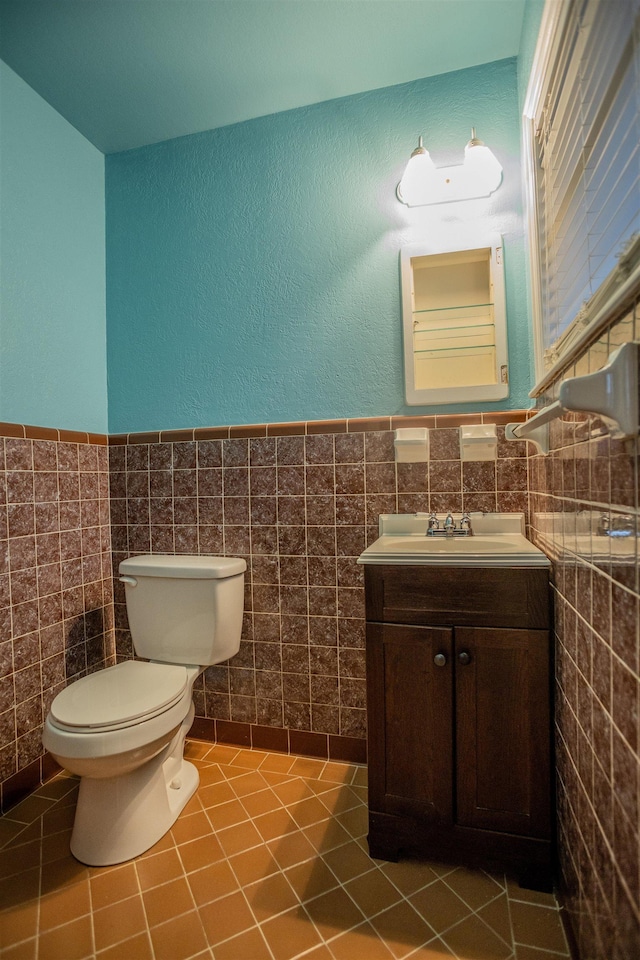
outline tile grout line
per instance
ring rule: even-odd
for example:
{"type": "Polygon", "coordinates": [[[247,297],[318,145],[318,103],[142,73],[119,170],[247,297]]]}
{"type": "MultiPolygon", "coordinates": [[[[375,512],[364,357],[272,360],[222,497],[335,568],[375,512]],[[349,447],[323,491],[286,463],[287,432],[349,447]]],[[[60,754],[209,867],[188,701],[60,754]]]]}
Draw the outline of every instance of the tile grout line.
{"type": "MultiPolygon", "coordinates": [[[[330,890],[324,892],[315,897],[311,898],[307,901],[301,902],[301,907],[308,902],[312,902],[316,900],[335,889],[339,889],[348,896],[351,901],[360,912],[362,913],[363,919],[356,924],[352,927],[345,931],[341,931],[333,937],[327,938],[323,937],[316,925],[312,919],[312,922],[323,942],[329,947],[330,943],[338,937],[353,930],[362,925],[362,923],[368,923],[372,926],[374,930],[376,929],[371,922],[371,920],[383,913],[387,910],[396,905],[392,903],[391,907],[387,906],[380,910],[376,913],[369,914],[369,912],[365,913],[365,912],[356,901],[355,899],[346,888],[345,882],[341,880],[329,864],[324,861],[324,858],[320,852],[318,855],[323,861],[329,870],[335,877],[337,882],[337,886],[330,888],[330,890]]],[[[407,903],[416,913],[425,924],[434,932],[434,938],[438,936],[438,935],[429,922],[423,917],[409,901],[407,896],[405,896],[399,888],[391,881],[390,881],[394,887],[395,886],[400,898],[397,902],[403,901],[407,903]]],[[[346,882],[348,883],[354,880],[371,872],[372,874],[376,869],[380,874],[384,871],[376,864],[372,862],[372,866],[370,870],[365,870],[361,873],[355,875],[349,878],[346,882]]],[[[331,852],[336,849],[340,849],[341,846],[345,846],[352,842],[354,842],[355,838],[352,838],[352,840],[339,845],[326,852],[331,852]]],[[[418,949],[420,949],[430,941],[425,941],[425,943],[420,945],[418,949]]],[[[298,954],[294,960],[295,960],[299,957],[303,957],[305,954],[298,954]]],[[[311,951],[305,951],[306,954],[311,951]]],[[[311,862],[309,861],[302,861],[305,862],[311,862]]],[[[425,885],[428,886],[429,884],[425,885]]]]}
{"type": "MultiPolygon", "coordinates": [[[[234,867],[228,854],[224,853],[224,848],[222,848],[224,855],[224,860],[230,869],[243,896],[244,901],[255,921],[254,926],[235,934],[231,937],[227,938],[219,943],[225,943],[237,936],[238,936],[250,929],[258,929],[264,943],[272,959],[273,960],[277,960],[274,955],[268,942],[261,929],[261,925],[252,907],[247,898],[245,891],[245,886],[250,886],[251,884],[243,883],[234,867]]],[[[253,823],[253,819],[242,803],[242,798],[238,796],[237,798],[245,810],[247,814],[247,821],[242,821],[253,823]]],[[[264,839],[261,844],[259,844],[254,847],[247,848],[247,850],[237,851],[238,854],[245,853],[249,850],[255,849],[259,846],[266,845],[264,839]]],[[[278,872],[287,880],[282,869],[281,868],[278,872]]],[[[220,832],[212,827],[213,832],[216,836],[220,832]]],[[[212,956],[214,955],[213,947],[211,948],[212,956]]],[[[276,875],[275,870],[273,874],[268,876],[276,875]]],[[[281,914],[276,914],[273,916],[278,916],[281,914]]],[[[253,881],[257,883],[261,881],[253,881]]],[[[217,902],[215,900],[210,902],[217,902]]],[[[218,900],[223,898],[217,898],[218,900]]],[[[218,946],[219,944],[214,945],[218,946]]]]}
{"type": "Polygon", "coordinates": [[[95,913],[97,912],[94,908],[93,897],[93,893],[91,881],[91,872],[86,880],[86,882],[88,889],[90,912],[89,914],[90,918],[90,924],[91,936],[93,951],[93,955],[96,956],[98,952],[96,942],[95,919],[95,913]]]}
{"type": "Polygon", "coordinates": [[[509,926],[514,954],[517,960],[517,950],[515,946],[515,933],[513,921],[511,899],[509,892],[508,882],[507,885],[507,908],[508,914],[509,926]]]}
{"type": "MultiPolygon", "coordinates": [[[[207,935],[190,887],[187,879],[188,873],[186,869],[180,853],[180,845],[176,843],[170,827],[169,831],[174,841],[174,845],[182,872],[181,876],[172,877],[167,883],[173,882],[177,879],[185,878],[194,909],[197,913],[205,943],[209,946],[207,935]]],[[[145,918],[149,940],[154,958],[155,958],[155,946],[148,921],[148,917],[144,899],[144,893],[142,890],[137,869],[137,858],[134,862],[141,892],[142,907],[145,918]]],[[[182,916],[185,916],[194,911],[186,911],[172,916],[163,922],[168,923],[182,916]]],[[[158,884],[148,889],[155,889],[166,884],[158,884]]],[[[201,951],[199,950],[191,956],[197,956],[201,951]]],[[[155,924],[157,928],[164,924],[155,924]]]]}
{"type": "MultiPolygon", "coordinates": [[[[342,889],[348,896],[348,891],[344,890],[344,887],[342,883],[335,873],[328,864],[324,863],[332,874],[333,874],[336,881],[336,886],[332,886],[328,891],[324,891],[316,897],[309,898],[308,902],[300,900],[299,896],[296,891],[292,887],[286,874],[286,869],[292,868],[296,866],[301,866],[302,864],[314,861],[318,857],[323,860],[322,855],[317,850],[314,856],[307,859],[294,864],[290,864],[288,868],[282,867],[278,864],[279,870],[274,872],[273,876],[278,874],[283,877],[288,886],[292,891],[295,896],[299,901],[298,907],[303,910],[307,917],[310,922],[320,938],[320,942],[325,944],[329,942],[322,935],[320,931],[317,926],[312,919],[305,908],[305,903],[318,899],[323,896],[327,893],[337,889],[342,889]]],[[[261,927],[263,923],[267,923],[268,921],[276,917],[281,916],[286,913],[291,909],[297,909],[294,907],[292,908],[286,908],[278,913],[279,914],[274,914],[269,917],[268,920],[261,921],[257,921],[259,926],[261,927]]],[[[307,950],[300,954],[296,954],[296,959],[299,955],[301,958],[305,954],[316,948],[314,947],[307,950]]],[[[297,832],[301,833],[305,836],[303,828],[298,828],[297,832]]],[[[338,846],[347,845],[350,841],[346,841],[344,844],[338,846]]],[[[240,882],[235,871],[234,872],[239,883],[240,882]]],[[[332,848],[333,849],[337,849],[340,847],[332,848]]],[[[230,864],[231,867],[233,871],[233,866],[230,864]]],[[[286,805],[283,809],[287,809],[286,805]]],[[[273,838],[276,839],[282,839],[280,838],[273,838]]],[[[266,845],[265,841],[262,842],[266,845]]],[[[357,904],[355,905],[360,909],[357,904]]],[[[349,932],[347,931],[340,931],[343,932],[349,932]]],[[[293,802],[299,802],[298,800],[293,802]]],[[[356,925],[360,926],[360,923],[356,925]]],[[[251,849],[256,849],[254,848],[248,848],[251,849]]],[[[253,915],[255,915],[252,910],[253,915]]],[[[266,937],[263,938],[266,940],[266,937]]],[[[366,916],[364,919],[366,920],[366,916]]],[[[337,936],[341,934],[337,934],[337,936]]]]}
{"type": "MultiPolygon", "coordinates": [[[[255,927],[259,928],[260,924],[246,895],[245,890],[246,885],[241,883],[235,872],[226,853],[224,859],[229,866],[235,876],[239,886],[239,891],[242,895],[246,905],[255,922],[253,927],[250,927],[235,934],[232,936],[238,936],[255,927]]],[[[260,933],[273,959],[276,960],[265,937],[260,929],[260,933]]],[[[234,938],[230,937],[218,942],[213,946],[216,946],[234,938]]],[[[212,955],[214,952],[213,947],[211,947],[212,955]]]]}
{"type": "MultiPolygon", "coordinates": [[[[141,905],[145,921],[145,929],[147,936],[149,947],[153,960],[155,960],[155,949],[153,939],[151,935],[151,928],[148,921],[147,912],[144,903],[144,892],[143,892],[138,869],[138,865],[145,859],[150,859],[143,856],[136,858],[132,861],[141,905]]],[[[155,887],[151,887],[147,889],[153,889],[163,884],[159,884],[155,887]]],[[[181,868],[182,862],[179,857],[181,868]]]]}
{"type": "MultiPolygon", "coordinates": [[[[283,776],[282,784],[298,782],[310,791],[310,796],[304,795],[287,803],[280,798],[275,791],[273,784],[268,782],[261,773],[260,776],[263,786],[258,782],[256,791],[237,793],[233,787],[233,781],[259,773],[261,765],[268,761],[269,751],[260,751],[266,754],[257,767],[244,767],[239,764],[237,766],[216,762],[212,755],[214,748],[210,748],[201,758],[196,758],[198,765],[217,767],[222,779],[213,783],[226,783],[234,794],[245,814],[245,819],[240,823],[252,823],[255,827],[255,821],[261,814],[251,815],[245,805],[246,798],[266,790],[280,805],[270,812],[286,812],[295,827],[295,833],[304,837],[311,843],[306,831],[325,823],[338,823],[345,829],[349,838],[341,841],[334,846],[330,846],[327,850],[317,848],[315,842],[311,844],[314,849],[313,855],[288,866],[282,865],[274,859],[275,870],[272,875],[284,878],[287,888],[291,890],[301,910],[320,939],[320,944],[324,944],[331,953],[330,944],[344,934],[349,933],[364,923],[369,923],[378,916],[400,903],[407,903],[426,926],[433,931],[433,936],[423,946],[434,940],[445,942],[445,935],[462,920],[458,921],[439,934],[412,903],[409,898],[440,880],[464,905],[468,910],[468,917],[476,916],[484,926],[509,947],[500,934],[486,921],[478,915],[479,911],[502,896],[506,895],[510,918],[511,899],[508,887],[499,883],[485,871],[486,878],[495,883],[499,892],[487,902],[474,909],[455,889],[451,882],[456,871],[455,867],[448,868],[442,872],[434,872],[434,878],[415,889],[404,893],[399,884],[395,882],[385,872],[384,865],[371,860],[367,868],[352,876],[345,876],[343,880],[325,859],[325,855],[351,844],[356,844],[359,849],[366,853],[363,835],[357,836],[341,823],[340,817],[354,811],[358,811],[366,808],[363,798],[353,789],[354,781],[360,770],[359,765],[347,765],[351,768],[345,780],[339,781],[324,779],[323,775],[331,761],[325,759],[317,765],[314,772],[293,774],[276,772],[276,776],[283,776]],[[348,899],[362,915],[361,919],[347,930],[339,930],[332,935],[324,936],[306,906],[334,890],[340,890],[341,894],[346,894],[348,899]],[[398,899],[390,906],[386,905],[376,911],[365,911],[346,887],[351,882],[370,873],[384,877],[397,892],[398,899]],[[315,895],[304,901],[293,887],[288,872],[293,868],[317,860],[322,861],[335,881],[330,888],[315,895]],[[308,800],[317,800],[327,811],[328,816],[313,820],[305,825],[295,818],[295,810],[298,805],[303,804],[308,800]],[[330,799],[329,795],[346,788],[354,804],[345,810],[339,807],[339,813],[332,810],[329,805],[330,799]],[[323,789],[319,790],[320,785],[323,789]]],[[[220,943],[227,942],[256,927],[266,942],[266,937],[262,931],[262,925],[294,908],[287,908],[260,921],[248,900],[248,896],[245,889],[260,882],[259,878],[250,883],[242,883],[239,875],[231,864],[231,858],[222,847],[220,860],[228,866],[243,896],[243,900],[255,922],[252,926],[233,934],[220,943]]],[[[188,837],[181,843],[177,842],[175,836],[171,833],[172,846],[169,848],[176,850],[182,873],[149,888],[157,889],[183,877],[189,886],[189,895],[195,911],[200,915],[200,908],[197,903],[188,878],[206,867],[201,866],[187,873],[180,849],[184,844],[192,842],[188,837]]],[[[144,901],[138,865],[143,858],[138,858],[133,863],[137,886],[137,900],[140,904],[144,914],[146,935],[154,954],[151,930],[144,901]]],[[[215,803],[210,809],[205,807],[198,795],[197,809],[190,811],[186,818],[203,814],[211,828],[211,834],[216,837],[221,833],[212,826],[208,811],[219,804],[215,803]]],[[[90,874],[88,878],[91,909],[91,923],[94,951],[96,946],[94,918],[96,912],[93,908],[94,897],[90,874]]],[[[245,853],[260,847],[275,843],[287,834],[268,840],[263,839],[259,843],[237,853],[245,853]]],[[[38,887],[40,893],[38,911],[42,899],[43,849],[41,845],[38,887]]],[[[73,788],[71,787],[67,793],[53,799],[48,809],[55,809],[64,799],[73,788]]],[[[417,956],[422,947],[412,950],[410,945],[401,956],[407,960],[413,955],[417,956]]],[[[39,821],[41,841],[44,835],[44,813],[41,813],[33,822],[39,821]]],[[[212,957],[214,952],[203,926],[203,933],[208,951],[212,957]]],[[[545,950],[551,960],[555,957],[559,960],[565,955],[545,950]]],[[[317,948],[313,947],[300,952],[296,957],[302,958],[317,948]]],[[[165,922],[193,912],[188,909],[171,918],[165,922]]],[[[275,960],[274,953],[267,941],[267,948],[270,954],[275,960]]],[[[547,910],[553,911],[553,907],[549,907],[543,904],[532,904],[536,906],[546,906],[547,910]]],[[[232,752],[233,758],[239,757],[240,751],[232,752]]],[[[167,851],[160,851],[150,856],[156,856],[167,851]]],[[[199,956],[202,951],[198,951],[192,956],[199,956]]],[[[56,830],[52,837],[62,832],[56,830]]],[[[228,894],[223,894],[217,900],[224,898],[228,894]]],[[[382,935],[378,934],[379,939],[384,942],[382,935]]],[[[513,952],[515,942],[512,942],[511,948],[513,952]]],[[[265,769],[264,773],[273,773],[265,769]]],[[[510,960],[515,960],[512,953],[510,960]]],[[[104,948],[109,949],[117,944],[104,948]]],[[[291,760],[292,766],[296,760],[291,760]]],[[[358,833],[360,828],[354,828],[358,833]]],[[[513,929],[511,924],[512,936],[513,940],[513,929]]],[[[40,921],[38,917],[38,930],[40,921]]]]}
{"type": "Polygon", "coordinates": [[[40,952],[40,930],[42,906],[42,888],[43,866],[43,850],[42,848],[43,824],[40,816],[40,831],[41,843],[39,863],[38,894],[38,898],[36,924],[35,960],[39,960],[40,952]]]}
{"type": "MultiPolygon", "coordinates": [[[[479,907],[475,908],[463,898],[461,894],[456,891],[455,888],[448,883],[446,877],[453,874],[447,874],[442,879],[446,886],[463,902],[470,912],[469,916],[476,916],[480,922],[503,941],[508,948],[510,946],[513,952],[514,944],[513,931],[510,918],[510,909],[509,914],[511,937],[511,945],[479,915],[479,911],[498,900],[501,896],[505,896],[507,901],[507,905],[509,905],[509,897],[508,890],[505,883],[502,887],[500,892],[479,907]]],[[[457,924],[452,924],[447,931],[453,928],[457,924]]],[[[456,921],[458,923],[463,921],[456,921]]]]}

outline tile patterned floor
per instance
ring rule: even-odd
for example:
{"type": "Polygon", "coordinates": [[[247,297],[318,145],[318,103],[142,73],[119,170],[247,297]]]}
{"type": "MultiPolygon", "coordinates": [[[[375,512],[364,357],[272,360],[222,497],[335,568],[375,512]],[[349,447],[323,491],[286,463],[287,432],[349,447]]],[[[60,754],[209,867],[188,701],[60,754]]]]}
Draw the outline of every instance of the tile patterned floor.
{"type": "Polygon", "coordinates": [[[73,859],[67,850],[78,782],[62,773],[0,819],[0,954],[3,960],[180,960],[210,958],[217,960],[410,960],[559,960],[568,954],[554,897],[524,891],[504,877],[433,863],[372,861],[367,855],[366,768],[192,741],[186,751],[200,770],[201,786],[170,832],[142,858],[111,868],[87,868],[73,859]]]}

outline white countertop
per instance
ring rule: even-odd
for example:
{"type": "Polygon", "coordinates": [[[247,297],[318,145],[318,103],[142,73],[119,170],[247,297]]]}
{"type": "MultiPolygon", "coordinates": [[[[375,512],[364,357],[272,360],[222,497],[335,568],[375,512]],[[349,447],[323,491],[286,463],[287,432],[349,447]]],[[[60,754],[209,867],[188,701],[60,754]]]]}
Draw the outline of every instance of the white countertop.
{"type": "MultiPolygon", "coordinates": [[[[491,514],[471,513],[472,536],[443,537],[426,535],[429,514],[402,514],[381,515],[379,519],[380,537],[358,557],[358,564],[425,564],[439,566],[480,567],[549,567],[550,562],[546,555],[524,536],[524,514],[491,514]]],[[[439,516],[441,528],[445,515],[439,516]]],[[[458,526],[460,518],[457,514],[454,518],[458,526]]]]}

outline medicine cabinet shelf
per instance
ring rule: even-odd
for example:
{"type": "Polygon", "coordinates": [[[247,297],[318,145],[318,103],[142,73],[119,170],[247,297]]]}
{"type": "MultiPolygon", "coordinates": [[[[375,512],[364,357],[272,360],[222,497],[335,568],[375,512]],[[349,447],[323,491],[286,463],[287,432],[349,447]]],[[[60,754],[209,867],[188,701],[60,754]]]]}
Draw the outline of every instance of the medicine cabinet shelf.
{"type": "Polygon", "coordinates": [[[408,404],[431,404],[498,399],[508,396],[506,340],[506,322],[501,237],[494,234],[483,238],[484,244],[471,249],[444,249],[424,244],[414,244],[401,251],[404,330],[406,399],[408,404]]]}
{"type": "Polygon", "coordinates": [[[453,312],[460,313],[464,311],[476,310],[480,309],[493,308],[494,305],[491,301],[490,303],[470,304],[457,304],[449,306],[417,310],[413,310],[414,316],[425,314],[449,313],[453,312]]]}
{"type": "MultiPolygon", "coordinates": [[[[432,327],[424,330],[414,330],[414,334],[425,332],[431,334],[441,332],[448,334],[452,338],[454,338],[452,333],[463,330],[477,330],[494,327],[494,323],[475,324],[462,323],[456,326],[452,325],[444,327],[432,327]]],[[[462,334],[466,336],[470,334],[462,334]]]]}
{"type": "Polygon", "coordinates": [[[524,423],[510,423],[505,428],[505,435],[508,440],[528,440],[535,445],[540,453],[547,454],[549,450],[549,423],[567,412],[578,412],[595,415],[601,418],[608,428],[610,436],[615,439],[626,439],[637,437],[639,428],[638,419],[638,342],[627,342],[611,354],[606,365],[594,373],[564,380],[560,385],[558,400],[538,412],[524,423]]]}
{"type": "Polygon", "coordinates": [[[428,350],[417,350],[415,352],[425,356],[440,356],[444,354],[456,354],[462,352],[470,356],[485,356],[496,353],[493,345],[484,345],[449,346],[440,348],[431,348],[428,350]]]}

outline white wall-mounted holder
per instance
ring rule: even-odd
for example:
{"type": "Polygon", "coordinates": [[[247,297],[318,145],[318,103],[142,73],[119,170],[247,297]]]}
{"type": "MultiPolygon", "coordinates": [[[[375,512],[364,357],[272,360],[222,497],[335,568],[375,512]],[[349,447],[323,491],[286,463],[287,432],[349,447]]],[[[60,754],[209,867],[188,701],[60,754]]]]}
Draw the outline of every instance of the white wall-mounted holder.
{"type": "Polygon", "coordinates": [[[612,353],[606,365],[594,373],[565,380],[560,385],[558,400],[548,406],[523,423],[509,424],[505,427],[505,435],[507,440],[530,440],[537,448],[538,452],[545,454],[549,453],[549,423],[566,412],[580,412],[599,416],[607,426],[611,437],[615,439],[626,439],[638,436],[638,342],[627,342],[612,353]]]}
{"type": "Polygon", "coordinates": [[[394,446],[396,462],[427,462],[429,457],[429,431],[425,428],[404,428],[395,430],[394,446]]]}
{"type": "Polygon", "coordinates": [[[460,435],[460,456],[462,461],[489,461],[497,459],[497,432],[495,424],[462,425],[459,429],[460,435]]]}

